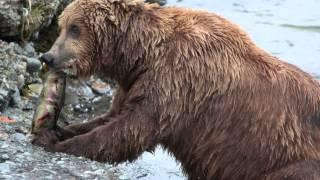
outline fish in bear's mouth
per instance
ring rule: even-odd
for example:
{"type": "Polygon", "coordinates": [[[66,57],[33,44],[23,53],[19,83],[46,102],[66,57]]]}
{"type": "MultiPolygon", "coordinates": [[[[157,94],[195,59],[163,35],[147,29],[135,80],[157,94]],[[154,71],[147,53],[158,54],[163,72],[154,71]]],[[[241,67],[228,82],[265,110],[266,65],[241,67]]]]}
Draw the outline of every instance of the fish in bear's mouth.
{"type": "Polygon", "coordinates": [[[45,63],[46,62],[42,62],[42,65],[43,69],[48,70],[59,71],[63,72],[69,77],[73,78],[77,78],[77,66],[76,68],[77,59],[71,59],[67,62],[62,64],[63,65],[55,66],[50,66],[45,63]]]}

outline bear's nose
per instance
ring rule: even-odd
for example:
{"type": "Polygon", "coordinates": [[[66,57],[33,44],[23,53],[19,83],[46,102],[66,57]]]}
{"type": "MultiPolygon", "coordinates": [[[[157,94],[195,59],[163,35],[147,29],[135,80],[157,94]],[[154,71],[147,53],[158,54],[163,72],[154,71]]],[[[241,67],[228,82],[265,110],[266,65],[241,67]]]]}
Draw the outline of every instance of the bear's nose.
{"type": "Polygon", "coordinates": [[[40,58],[40,60],[50,67],[52,67],[54,63],[54,59],[52,55],[48,53],[43,54],[40,58]]]}

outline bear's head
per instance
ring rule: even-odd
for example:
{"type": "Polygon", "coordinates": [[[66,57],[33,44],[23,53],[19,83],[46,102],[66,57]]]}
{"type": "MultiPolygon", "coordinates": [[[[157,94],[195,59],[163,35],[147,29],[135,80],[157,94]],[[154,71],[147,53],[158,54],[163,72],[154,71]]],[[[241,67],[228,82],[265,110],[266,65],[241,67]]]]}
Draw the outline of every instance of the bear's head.
{"type": "Polygon", "coordinates": [[[41,58],[48,66],[57,69],[72,69],[80,77],[86,78],[93,74],[102,72],[110,72],[114,71],[115,67],[126,63],[120,62],[119,54],[116,55],[120,45],[118,44],[125,42],[124,34],[128,25],[124,25],[123,21],[128,21],[129,16],[126,17],[132,7],[143,7],[143,2],[139,0],[75,0],[65,8],[59,18],[59,36],[49,51],[44,54],[41,58]]]}

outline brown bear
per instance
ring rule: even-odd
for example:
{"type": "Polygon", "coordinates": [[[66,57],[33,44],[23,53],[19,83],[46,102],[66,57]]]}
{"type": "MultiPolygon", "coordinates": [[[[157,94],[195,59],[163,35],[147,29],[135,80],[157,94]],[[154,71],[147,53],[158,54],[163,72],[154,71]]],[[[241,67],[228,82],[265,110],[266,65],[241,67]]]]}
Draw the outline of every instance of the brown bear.
{"type": "Polygon", "coordinates": [[[238,26],[215,14],[175,7],[161,7],[155,4],[147,4],[134,0],[76,0],[65,9],[59,20],[60,35],[49,52],[41,57],[45,62],[54,68],[73,68],[82,79],[94,74],[113,79],[118,82],[118,88],[110,111],[86,123],[67,126],[56,131],[43,130],[32,143],[39,145],[52,152],[62,152],[85,157],[102,162],[115,163],[134,160],[145,151],[153,151],[156,145],[161,145],[170,152],[182,163],[183,169],[190,179],[226,180],[239,179],[251,180],[260,179],[319,179],[320,155],[320,86],[311,76],[294,66],[283,62],[256,46],[238,26]]]}

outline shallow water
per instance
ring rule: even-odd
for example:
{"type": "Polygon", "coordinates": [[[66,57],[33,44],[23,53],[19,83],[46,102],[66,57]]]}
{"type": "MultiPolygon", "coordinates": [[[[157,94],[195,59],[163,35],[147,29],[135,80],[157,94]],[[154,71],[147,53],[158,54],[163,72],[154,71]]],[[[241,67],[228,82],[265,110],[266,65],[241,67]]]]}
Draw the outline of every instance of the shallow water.
{"type": "Polygon", "coordinates": [[[306,71],[310,73],[320,74],[320,0],[255,0],[229,0],[225,1],[213,0],[168,0],[168,5],[182,6],[197,9],[209,10],[229,19],[243,28],[260,47],[277,56],[283,60],[296,65],[306,71]]]}
{"type": "MultiPolygon", "coordinates": [[[[217,13],[229,19],[243,28],[259,46],[283,60],[296,65],[309,73],[320,74],[320,0],[254,0],[229,0],[225,1],[217,0],[168,0],[167,6],[173,5],[206,10],[217,13]]],[[[172,157],[159,148],[154,155],[149,153],[145,153],[140,160],[127,166],[122,165],[123,169],[128,176],[134,179],[140,179],[161,180],[168,179],[177,180],[184,179],[178,166],[172,157]]]]}

